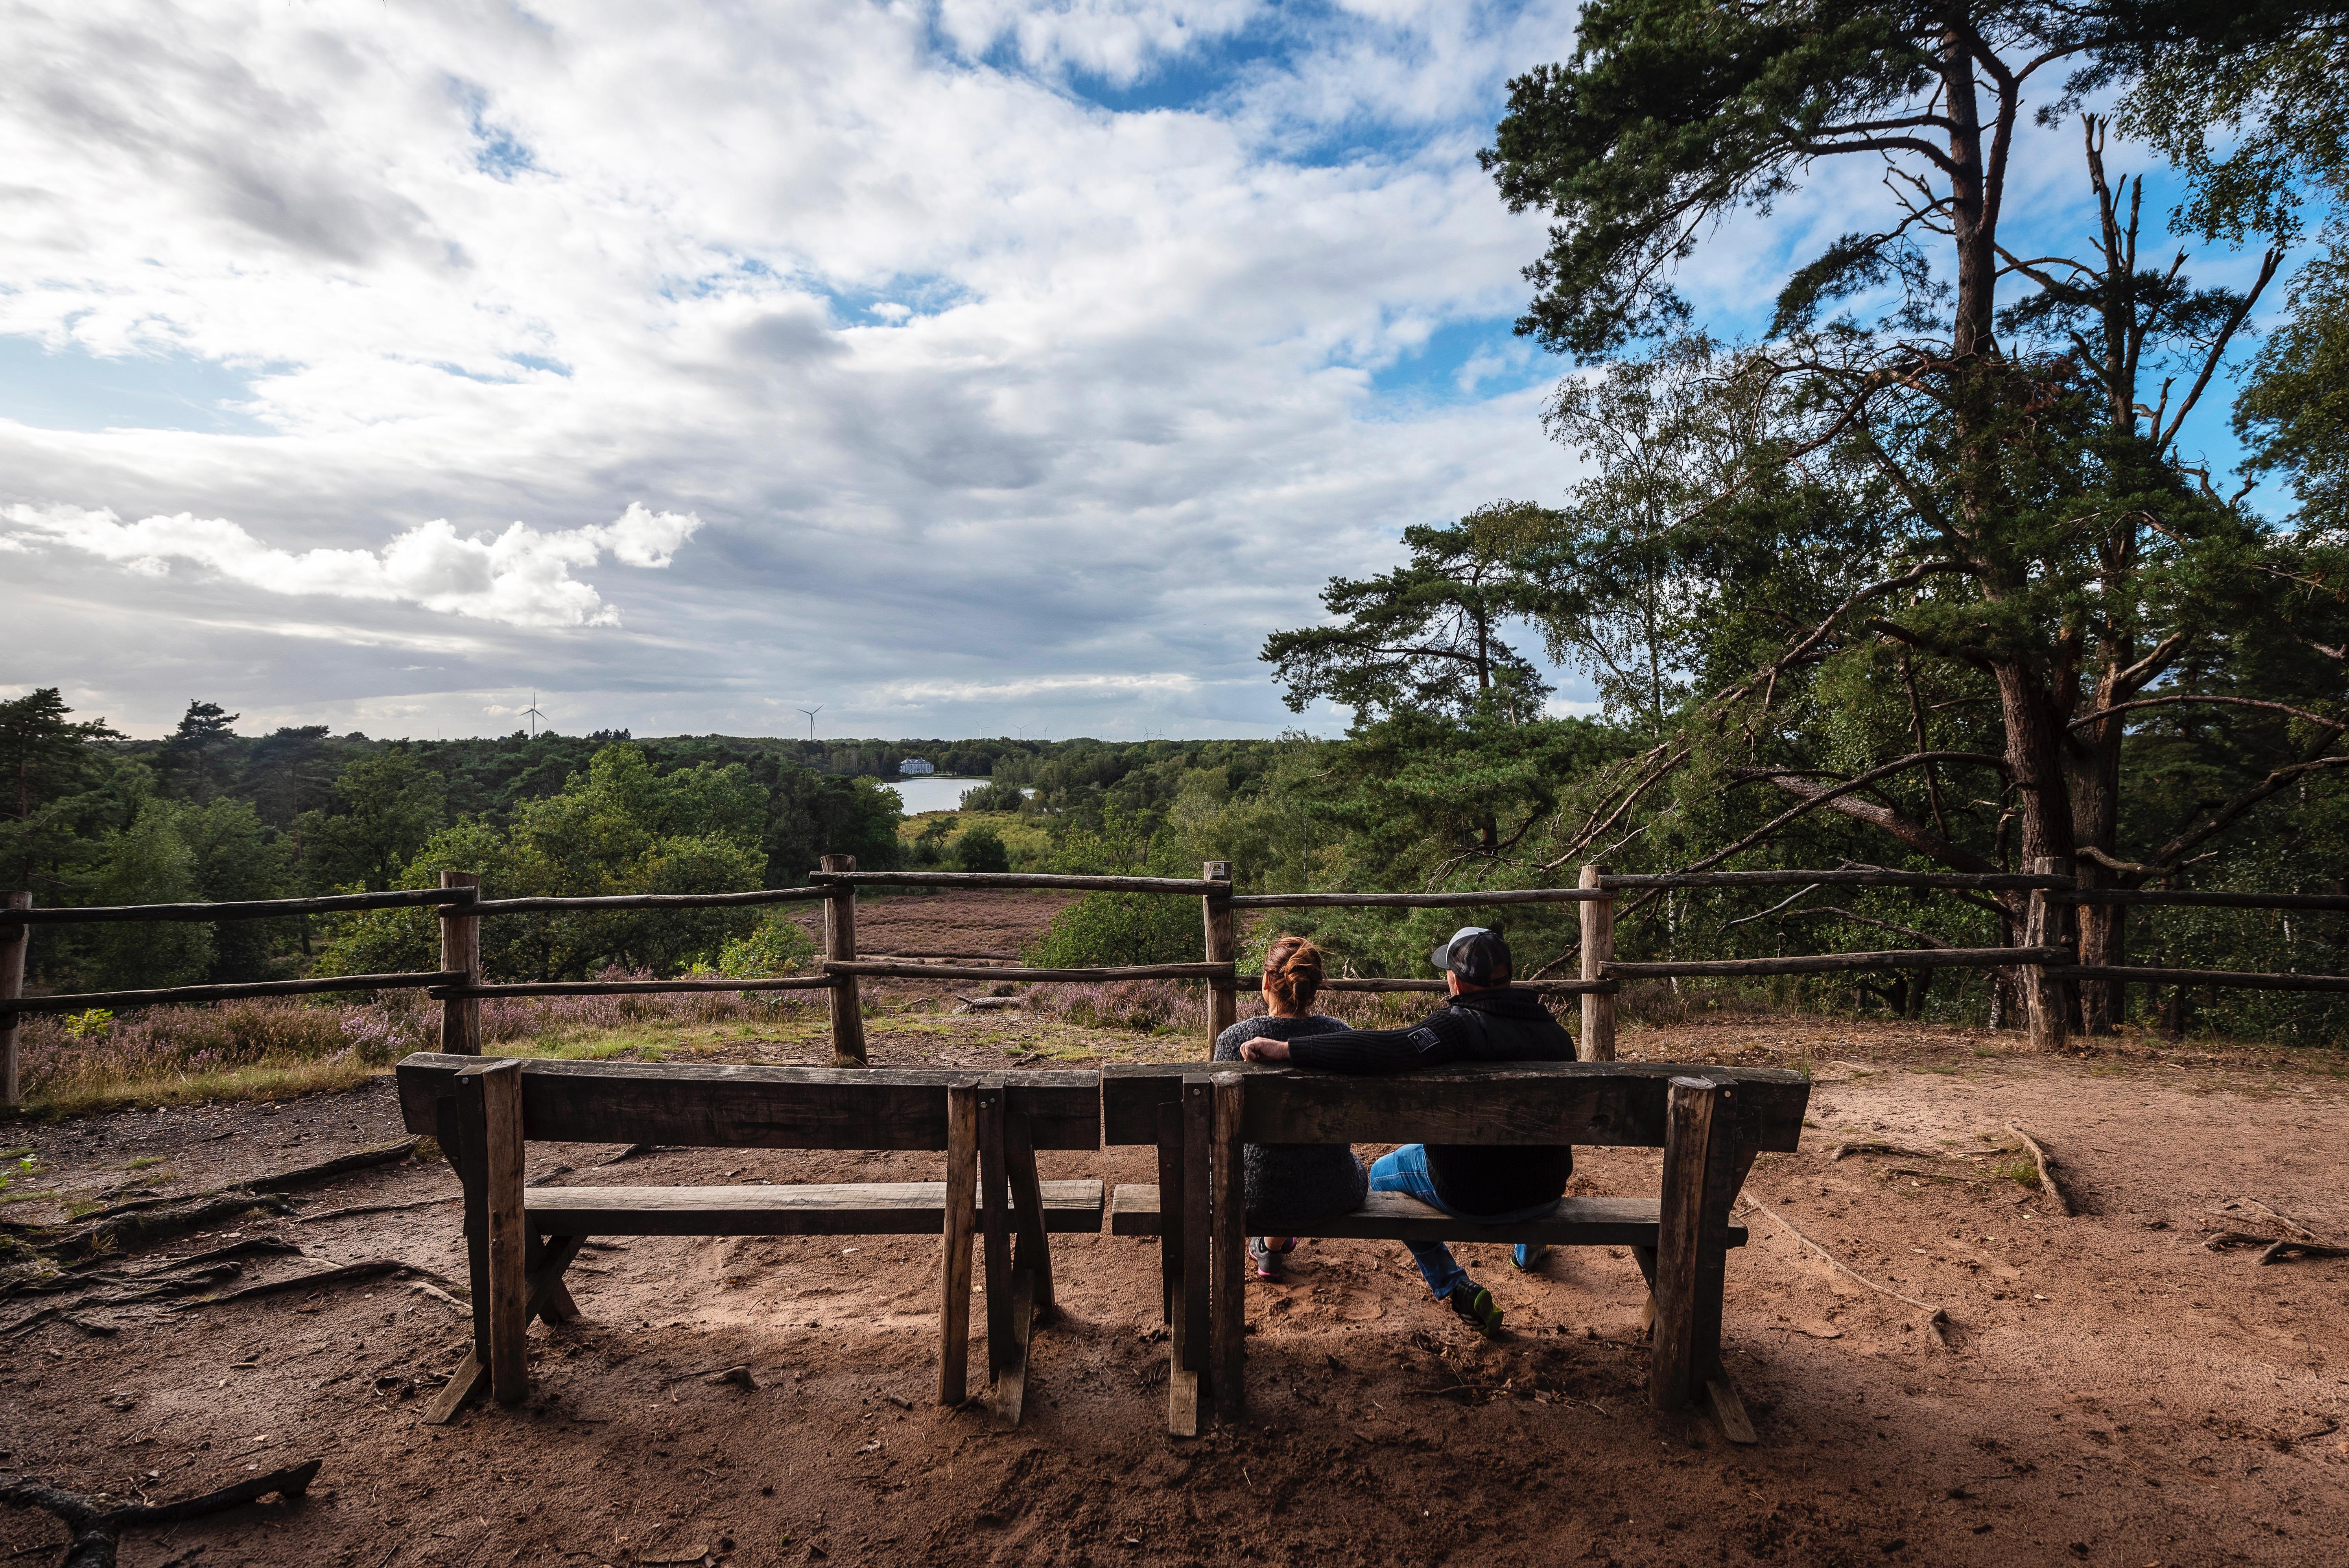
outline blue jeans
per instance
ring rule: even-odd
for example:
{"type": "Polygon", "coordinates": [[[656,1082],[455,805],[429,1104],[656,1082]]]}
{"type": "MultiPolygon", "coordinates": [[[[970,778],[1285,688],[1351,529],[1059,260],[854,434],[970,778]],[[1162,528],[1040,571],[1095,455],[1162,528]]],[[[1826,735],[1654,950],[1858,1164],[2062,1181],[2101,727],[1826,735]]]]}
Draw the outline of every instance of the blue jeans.
{"type": "MultiPolygon", "coordinates": [[[[1424,1145],[1405,1145],[1379,1160],[1369,1171],[1371,1191],[1398,1191],[1409,1194],[1458,1218],[1482,1223],[1506,1223],[1531,1219],[1547,1213],[1555,1207],[1555,1199],[1501,1214],[1481,1215],[1462,1214],[1447,1206],[1436,1193],[1427,1167],[1424,1145]]],[[[1447,1297],[1454,1287],[1470,1279],[1443,1242],[1405,1242],[1431,1291],[1439,1298],[1447,1297]]],[[[1528,1262],[1535,1249],[1521,1245],[1516,1249],[1520,1264],[1528,1262]]]]}

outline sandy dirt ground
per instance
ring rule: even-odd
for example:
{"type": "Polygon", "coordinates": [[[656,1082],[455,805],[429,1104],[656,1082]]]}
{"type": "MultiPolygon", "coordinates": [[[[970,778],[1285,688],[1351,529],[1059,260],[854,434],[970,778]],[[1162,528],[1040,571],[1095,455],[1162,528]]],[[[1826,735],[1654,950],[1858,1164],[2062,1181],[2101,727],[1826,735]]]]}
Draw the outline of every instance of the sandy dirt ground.
{"type": "MultiPolygon", "coordinates": [[[[1706,1419],[1649,1410],[1636,1265],[1616,1250],[1583,1249],[1519,1276],[1495,1247],[1467,1250],[1509,1317],[1506,1336],[1485,1343],[1432,1306],[1399,1246],[1309,1243],[1286,1282],[1250,1286],[1249,1419],[1186,1442],[1166,1437],[1155,1245],[1102,1235],[1054,1239],[1063,1313],[1036,1332],[1026,1420],[1015,1430],[935,1403],[937,1245],[926,1238],[640,1239],[586,1251],[569,1280],[584,1317],[533,1335],[534,1398],[425,1428],[422,1407],[464,1349],[462,1309],[397,1276],[217,1305],[93,1307],[11,1336],[0,1382],[0,1468],[114,1500],[180,1498],[305,1458],[324,1460],[311,1494],[129,1538],[128,1564],[406,1564],[1429,1563],[2339,1564],[2349,1521],[2349,1261],[2258,1262],[2202,1244],[2258,1201],[2334,1240],[2349,1239],[2349,1083],[2339,1058],[2138,1041],[2054,1060],[2022,1055],[2013,1038],[1934,1028],[1744,1019],[1626,1033],[1627,1057],[1806,1066],[1816,1081],[1802,1150],[1761,1160],[1747,1186],[1753,1242],[1730,1258],[1725,1354],[1763,1441],[1733,1449],[1706,1419]],[[2013,1121],[2046,1140],[2076,1199],[2073,1218],[1975,1157],[2013,1121]],[[1803,1247],[1789,1226],[1884,1287],[1947,1311],[1946,1346],[1924,1330],[1925,1312],[1853,1281],[1803,1247]],[[1949,1153],[1829,1157],[1857,1138],[1949,1153]],[[756,1387],[713,1380],[743,1365],[756,1387]]],[[[350,1095],[113,1115],[19,1130],[59,1192],[87,1202],[194,1191],[393,1140],[401,1132],[388,1082],[350,1095]]],[[[117,1264],[129,1273],[247,1238],[282,1238],[302,1251],[252,1258],[239,1284],[380,1257],[463,1278],[453,1203],[330,1219],[327,1211],[453,1195],[446,1164],[427,1158],[304,1189],[294,1215],[240,1219],[117,1264]]],[[[934,1156],[694,1150],[533,1145],[532,1174],[570,1184],[936,1179],[934,1156]]],[[[1006,1066],[1046,1025],[911,1016],[871,1025],[875,1064],[1006,1066]]],[[[1578,1191],[1648,1194],[1658,1185],[1652,1153],[1594,1150],[1579,1158],[1578,1191]]],[[[0,1513],[0,1561],[55,1562],[65,1532],[43,1513],[0,1513]]],[[[1045,1156],[1043,1175],[1154,1181],[1143,1150],[1045,1156]]],[[[730,1041],[730,1057],[820,1062],[821,1042],[730,1041]]],[[[1143,1055],[1202,1055],[1200,1041],[1140,1037],[1143,1055]]],[[[1086,1041],[1067,1030],[1051,1040],[1058,1068],[1086,1041]]],[[[27,1202],[5,1211],[17,1223],[59,1213],[27,1202]]],[[[56,1297],[6,1303],[10,1324],[56,1297]]]]}

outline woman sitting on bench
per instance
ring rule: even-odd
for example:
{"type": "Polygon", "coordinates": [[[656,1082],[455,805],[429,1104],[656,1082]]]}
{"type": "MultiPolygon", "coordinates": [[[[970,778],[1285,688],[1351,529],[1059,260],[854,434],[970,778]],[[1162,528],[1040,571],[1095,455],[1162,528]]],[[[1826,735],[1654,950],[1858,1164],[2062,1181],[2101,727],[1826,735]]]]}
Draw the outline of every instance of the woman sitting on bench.
{"type": "MultiPolygon", "coordinates": [[[[1359,1074],[1385,1074],[1457,1062],[1575,1059],[1573,1040],[1533,993],[1512,988],[1513,957],[1501,934],[1485,928],[1463,928],[1430,955],[1433,966],[1445,975],[1451,1003],[1410,1030],[1320,1032],[1295,1039],[1253,1038],[1242,1048],[1243,1058],[1359,1074]]],[[[1504,1224],[1547,1212],[1563,1193],[1572,1171],[1572,1148],[1565,1145],[1410,1145],[1381,1158],[1370,1174],[1372,1191],[1406,1192],[1459,1219],[1504,1224]]],[[[1471,1279],[1442,1242],[1405,1243],[1435,1297],[1486,1335],[1498,1333],[1503,1315],[1487,1291],[1471,1279]]],[[[1531,1267],[1543,1249],[1518,1245],[1514,1259],[1520,1270],[1531,1267]]]]}
{"type": "MultiPolygon", "coordinates": [[[[1368,1175],[1349,1147],[1335,1145],[1249,1145],[1244,1147],[1245,1202],[1247,1211],[1302,1224],[1358,1209],[1368,1192],[1368,1175]]],[[[1215,1060],[1241,1060],[1244,1043],[1257,1040],[1284,1041],[1316,1033],[1346,1030],[1343,1021],[1309,1011],[1323,977],[1321,953],[1314,944],[1301,937],[1285,936],[1275,941],[1268,952],[1261,986],[1268,1014],[1236,1024],[1220,1034],[1214,1046],[1215,1060]]],[[[1285,1256],[1295,1248],[1294,1236],[1251,1236],[1246,1244],[1257,1278],[1279,1279],[1285,1256]]]]}

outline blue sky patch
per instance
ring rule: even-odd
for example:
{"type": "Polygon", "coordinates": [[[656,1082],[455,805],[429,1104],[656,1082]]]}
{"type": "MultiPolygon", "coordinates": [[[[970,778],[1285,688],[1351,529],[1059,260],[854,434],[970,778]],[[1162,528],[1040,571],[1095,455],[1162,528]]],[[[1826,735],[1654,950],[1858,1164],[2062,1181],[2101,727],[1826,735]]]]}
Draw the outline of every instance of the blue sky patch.
{"type": "Polygon", "coordinates": [[[250,378],[264,368],[244,369],[191,356],[171,355],[102,357],[77,346],[51,352],[32,337],[0,335],[0,417],[39,428],[91,432],[118,428],[180,430],[208,434],[273,435],[274,430],[235,405],[252,399],[250,378]]]}

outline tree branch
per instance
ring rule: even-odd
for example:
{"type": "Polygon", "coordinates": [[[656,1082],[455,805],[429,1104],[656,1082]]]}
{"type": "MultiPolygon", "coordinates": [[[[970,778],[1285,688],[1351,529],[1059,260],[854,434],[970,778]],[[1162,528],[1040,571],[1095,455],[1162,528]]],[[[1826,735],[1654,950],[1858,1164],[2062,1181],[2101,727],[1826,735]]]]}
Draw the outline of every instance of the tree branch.
{"type": "Polygon", "coordinates": [[[2206,705],[2233,707],[2279,713],[2314,723],[2335,732],[2349,729],[2349,721],[2335,720],[2283,703],[2230,696],[2187,695],[2182,694],[2137,699],[2097,709],[2071,721],[2066,728],[2075,728],[2111,716],[2133,710],[2180,705],[2206,705]]]}

